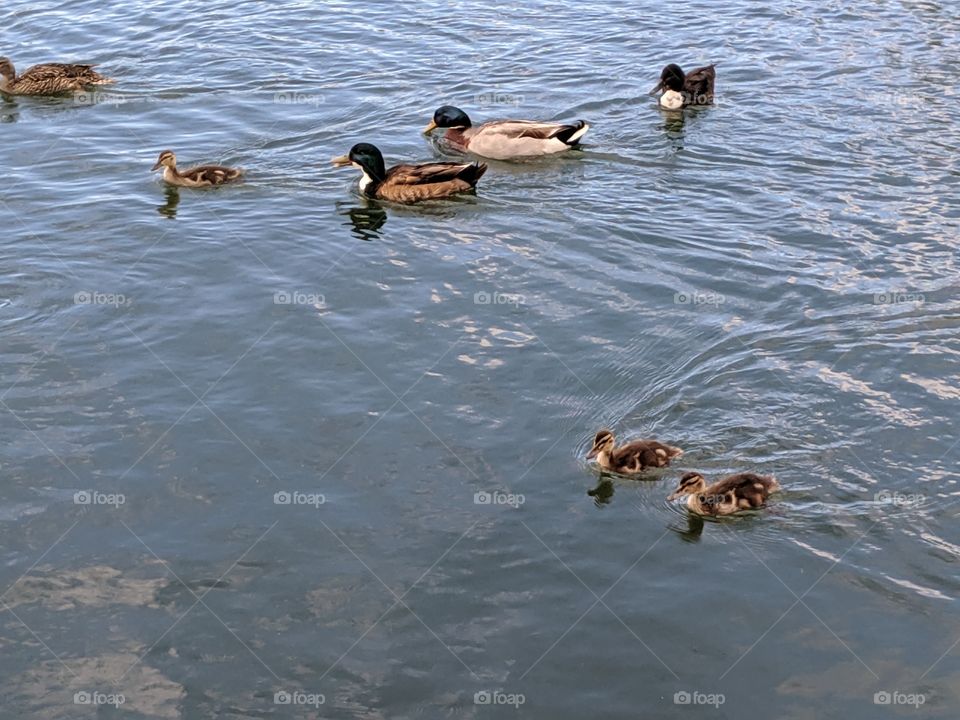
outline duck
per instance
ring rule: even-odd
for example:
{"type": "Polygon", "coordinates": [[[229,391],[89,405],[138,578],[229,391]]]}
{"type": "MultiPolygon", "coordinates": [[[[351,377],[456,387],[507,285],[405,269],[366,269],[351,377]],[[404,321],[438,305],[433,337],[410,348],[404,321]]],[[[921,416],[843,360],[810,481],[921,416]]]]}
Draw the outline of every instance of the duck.
{"type": "Polygon", "coordinates": [[[435,111],[433,118],[423,131],[426,135],[438,128],[447,129],[445,140],[457,150],[496,160],[507,160],[525,157],[543,156],[565,151],[578,146],[580,139],[591,126],[582,119],[570,124],[524,120],[493,120],[474,127],[465,111],[453,106],[442,106],[435,111]]]}
{"type": "Polygon", "coordinates": [[[596,458],[598,464],[603,470],[623,475],[640,474],[648,468],[659,468],[668,466],[671,460],[682,455],[684,450],[650,439],[638,439],[619,447],[615,446],[615,436],[610,429],[602,429],[596,433],[592,447],[586,459],[596,458]]]}
{"type": "Polygon", "coordinates": [[[413,203],[424,200],[442,198],[474,189],[477,183],[487,169],[487,165],[482,163],[435,162],[416,164],[398,164],[386,170],[382,152],[375,146],[368,143],[358,143],[352,147],[347,155],[333,158],[332,163],[338,167],[355,166],[361,170],[362,176],[359,185],[360,192],[366,197],[402,203],[413,203]]]}
{"type": "Polygon", "coordinates": [[[678,64],[669,64],[662,69],[660,81],[650,92],[650,96],[662,91],[659,100],[659,104],[663,109],[676,110],[687,106],[708,105],[713,102],[715,78],[716,78],[715,64],[704,66],[685,74],[678,64]]]}
{"type": "Polygon", "coordinates": [[[780,489],[779,482],[773,476],[764,476],[751,473],[742,473],[729,476],[709,485],[699,472],[689,472],[682,476],[676,489],[667,498],[669,502],[686,495],[688,508],[699,515],[717,516],[734,514],[742,510],[750,510],[762,507],[772,493],[780,489]]]}
{"type": "Polygon", "coordinates": [[[181,171],[177,169],[175,152],[169,150],[165,150],[160,153],[157,161],[151,171],[155,171],[163,167],[163,180],[170,185],[185,187],[208,187],[219,186],[240,179],[244,174],[244,169],[213,165],[199,166],[181,171]]]}
{"type": "Polygon", "coordinates": [[[115,83],[113,79],[103,76],[92,69],[97,66],[90,64],[75,64],[49,63],[32,66],[18,76],[11,60],[6,57],[0,57],[0,91],[9,95],[54,95],[82,89],[89,86],[115,83]]]}

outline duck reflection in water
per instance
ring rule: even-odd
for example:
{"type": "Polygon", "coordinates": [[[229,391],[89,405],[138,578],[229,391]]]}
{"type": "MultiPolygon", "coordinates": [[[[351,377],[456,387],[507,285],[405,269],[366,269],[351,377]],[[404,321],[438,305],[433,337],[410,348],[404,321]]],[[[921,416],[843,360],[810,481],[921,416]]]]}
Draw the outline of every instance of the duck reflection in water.
{"type": "Polygon", "coordinates": [[[169,219],[175,219],[177,212],[177,207],[180,201],[179,188],[169,185],[165,187],[165,195],[166,201],[163,205],[157,206],[156,210],[161,215],[169,219]]]}
{"type": "Polygon", "coordinates": [[[607,478],[601,477],[596,487],[592,488],[587,491],[588,496],[592,497],[595,505],[600,508],[610,503],[614,494],[615,490],[613,482],[607,478]]]}
{"type": "Polygon", "coordinates": [[[699,542],[704,529],[705,523],[704,519],[695,513],[688,512],[686,515],[686,528],[679,522],[670,526],[670,529],[677,533],[682,540],[693,543],[699,542]]]}
{"type": "Polygon", "coordinates": [[[387,221],[387,212],[375,201],[363,200],[364,204],[358,207],[351,207],[339,214],[349,216],[349,221],[352,228],[352,232],[359,240],[371,241],[381,236],[380,230],[387,221]]]}

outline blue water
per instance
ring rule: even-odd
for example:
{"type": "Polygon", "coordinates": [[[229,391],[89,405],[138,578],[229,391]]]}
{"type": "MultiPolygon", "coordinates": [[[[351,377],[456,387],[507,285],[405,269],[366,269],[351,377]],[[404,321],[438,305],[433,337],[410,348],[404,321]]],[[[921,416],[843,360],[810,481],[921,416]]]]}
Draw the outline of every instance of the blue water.
{"type": "Polygon", "coordinates": [[[1,100],[3,271],[0,281],[0,510],[3,718],[255,718],[582,717],[954,718],[960,701],[956,436],[960,379],[958,272],[958,9],[934,2],[716,4],[278,3],[7,3],[0,11],[7,54],[20,69],[45,61],[96,62],[117,84],[72,97],[1,100]],[[360,140],[379,145],[389,163],[450,157],[419,132],[440,104],[460,105],[475,121],[503,117],[590,121],[584,151],[523,164],[491,163],[475,194],[414,208],[375,204],[356,195],[357,174],[328,163],[360,140]],[[763,512],[720,522],[698,520],[665,500],[682,472],[695,469],[711,478],[742,470],[776,474],[785,488],[763,512]],[[597,429],[611,426],[621,438],[653,436],[687,450],[681,461],[643,481],[600,476],[584,457],[597,429]],[[690,68],[719,61],[716,106],[676,116],[662,114],[647,93],[668,61],[690,68]],[[245,167],[245,183],[213,191],[167,190],[149,167],[169,147],[183,164],[217,162],[245,167]]]}

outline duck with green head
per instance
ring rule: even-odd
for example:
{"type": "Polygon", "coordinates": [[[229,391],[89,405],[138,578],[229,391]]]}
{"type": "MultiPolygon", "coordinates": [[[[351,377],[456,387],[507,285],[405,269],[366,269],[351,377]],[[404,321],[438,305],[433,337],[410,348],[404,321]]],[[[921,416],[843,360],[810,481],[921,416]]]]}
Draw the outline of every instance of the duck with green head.
{"type": "Polygon", "coordinates": [[[360,143],[353,146],[348,154],[333,159],[333,164],[338,167],[354,166],[362,172],[359,189],[364,196],[402,203],[412,203],[429,199],[441,198],[474,189],[478,181],[488,167],[482,163],[467,163],[437,162],[417,164],[402,164],[386,169],[382,154],[376,146],[368,143],[360,143]]]}
{"type": "Polygon", "coordinates": [[[504,160],[547,155],[565,151],[578,146],[580,140],[590,127],[583,119],[569,124],[523,120],[492,120],[475,127],[465,112],[459,108],[447,105],[438,108],[423,133],[428,134],[437,128],[446,129],[445,141],[458,150],[493,159],[504,160]]]}

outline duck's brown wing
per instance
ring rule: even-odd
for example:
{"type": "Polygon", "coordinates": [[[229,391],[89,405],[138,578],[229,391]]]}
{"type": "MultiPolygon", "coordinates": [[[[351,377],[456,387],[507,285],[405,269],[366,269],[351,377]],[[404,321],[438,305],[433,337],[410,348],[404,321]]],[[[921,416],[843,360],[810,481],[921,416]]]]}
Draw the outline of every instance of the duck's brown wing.
{"type": "Polygon", "coordinates": [[[682,455],[682,450],[665,444],[655,440],[638,440],[628,443],[614,452],[612,459],[616,465],[632,472],[637,472],[646,467],[664,467],[668,465],[671,459],[682,455]]]}
{"type": "Polygon", "coordinates": [[[220,185],[237,179],[242,176],[244,171],[242,169],[211,165],[209,166],[201,166],[182,171],[180,174],[184,177],[194,182],[212,185],[220,185]]]}
{"type": "Polygon", "coordinates": [[[462,163],[445,162],[441,163],[411,164],[397,165],[387,171],[385,179],[377,189],[377,194],[385,199],[406,202],[442,197],[473,188],[488,167],[482,163],[462,163]]]}
{"type": "Polygon", "coordinates": [[[742,473],[730,476],[710,486],[704,491],[704,495],[716,497],[728,497],[733,496],[741,508],[756,508],[763,505],[772,491],[778,488],[775,478],[749,473],[742,473]]]}
{"type": "Polygon", "coordinates": [[[685,76],[684,91],[687,97],[687,103],[695,105],[702,104],[710,104],[713,100],[715,79],[716,75],[715,65],[711,64],[694,70],[685,76]]]}
{"type": "Polygon", "coordinates": [[[50,86],[59,85],[64,90],[79,89],[88,85],[113,83],[112,79],[106,77],[93,70],[95,65],[83,64],[47,63],[31,67],[17,77],[17,84],[50,86]]]}

